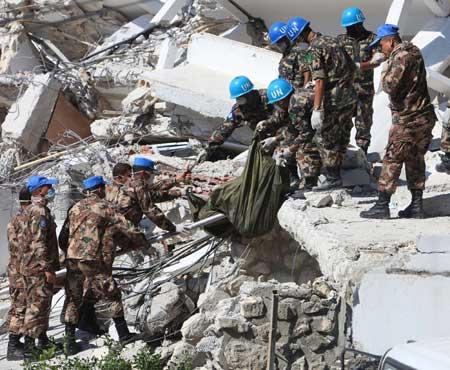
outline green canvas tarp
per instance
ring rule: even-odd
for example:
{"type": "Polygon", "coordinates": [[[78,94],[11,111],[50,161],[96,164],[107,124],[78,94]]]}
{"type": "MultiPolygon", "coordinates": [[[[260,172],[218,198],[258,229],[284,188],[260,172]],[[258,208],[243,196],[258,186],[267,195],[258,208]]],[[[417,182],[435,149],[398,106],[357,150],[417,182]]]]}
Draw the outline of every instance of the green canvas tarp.
{"type": "Polygon", "coordinates": [[[269,232],[274,226],[279,208],[284,200],[289,187],[289,176],[286,169],[277,165],[270,155],[264,153],[258,139],[254,138],[250,147],[247,161],[243,173],[237,178],[215,189],[206,202],[190,193],[188,196],[193,214],[196,221],[210,216],[217,213],[221,213],[227,216],[227,219],[204,229],[214,235],[223,237],[235,232],[247,238],[259,236],[269,232]]]}

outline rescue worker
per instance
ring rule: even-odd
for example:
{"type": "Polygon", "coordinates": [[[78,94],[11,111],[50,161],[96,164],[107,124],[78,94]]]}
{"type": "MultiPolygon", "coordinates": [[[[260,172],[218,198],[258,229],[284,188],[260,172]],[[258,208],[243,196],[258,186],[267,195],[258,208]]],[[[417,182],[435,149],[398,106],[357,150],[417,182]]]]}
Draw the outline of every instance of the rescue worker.
{"type": "Polygon", "coordinates": [[[113,168],[112,174],[113,176],[113,183],[108,185],[106,188],[106,200],[111,203],[116,204],[120,196],[121,192],[131,179],[132,170],[131,166],[127,163],[117,163],[113,168]]]}
{"type": "MultiPolygon", "coordinates": [[[[208,140],[208,146],[198,155],[197,162],[202,162],[206,160],[210,160],[215,150],[227,140],[237,128],[246,125],[253,131],[259,122],[265,120],[271,116],[273,112],[272,107],[268,104],[265,90],[255,90],[253,84],[247,76],[237,76],[231,81],[229,86],[230,98],[237,100],[233,106],[230,113],[225,121],[219,128],[214,131],[208,140]]],[[[265,129],[260,131],[260,135],[265,135],[265,129]]]]}
{"type": "Polygon", "coordinates": [[[311,121],[312,128],[316,131],[317,140],[323,164],[323,170],[326,180],[320,185],[312,189],[317,191],[333,189],[342,186],[340,170],[350,139],[350,133],[352,126],[352,118],[356,105],[356,94],[353,84],[354,74],[356,67],[353,61],[341,45],[333,38],[313,31],[309,26],[310,22],[300,17],[295,17],[288,22],[288,34],[291,39],[295,39],[299,43],[303,42],[309,45],[308,53],[305,59],[311,62],[312,76],[314,83],[314,100],[311,121]]]}
{"type": "Polygon", "coordinates": [[[450,175],[450,101],[449,99],[446,114],[443,119],[441,139],[441,143],[440,148],[443,153],[444,154],[440,156],[442,161],[435,166],[435,167],[438,172],[444,172],[450,175]]]}
{"type": "Polygon", "coordinates": [[[286,80],[296,89],[301,88],[307,84],[311,79],[310,69],[305,59],[306,54],[306,50],[297,42],[295,38],[291,40],[288,36],[287,29],[287,25],[283,22],[276,22],[271,27],[269,31],[269,36],[272,45],[282,53],[282,57],[279,64],[279,77],[286,80]]]}
{"type": "Polygon", "coordinates": [[[392,115],[392,126],[390,130],[388,143],[378,184],[379,197],[377,202],[370,210],[361,212],[360,216],[366,218],[390,219],[389,202],[395,190],[404,163],[409,190],[412,195],[412,200],[409,206],[404,210],[399,212],[399,218],[424,218],[425,214],[423,209],[422,198],[426,178],[424,157],[432,138],[432,130],[436,121],[436,117],[428,91],[425,65],[420,50],[410,42],[402,41],[399,35],[397,26],[389,24],[384,24],[377,29],[377,37],[371,45],[373,47],[380,44],[382,51],[388,59],[386,69],[382,74],[382,88],[389,96],[392,115]]]}
{"type": "Polygon", "coordinates": [[[23,278],[20,272],[20,260],[24,249],[25,239],[25,230],[22,228],[26,225],[25,210],[31,203],[31,195],[26,186],[20,190],[19,197],[20,208],[17,214],[11,220],[7,227],[7,234],[9,250],[9,259],[7,268],[7,272],[9,284],[10,302],[10,308],[8,313],[9,327],[9,337],[7,351],[7,361],[18,361],[23,359],[23,345],[20,341],[23,332],[24,316],[26,309],[26,292],[24,289],[24,283],[23,278]]]}
{"type": "Polygon", "coordinates": [[[57,184],[57,180],[40,176],[31,176],[26,184],[31,196],[31,204],[24,211],[23,219],[24,223],[20,230],[25,230],[25,234],[20,267],[26,293],[26,306],[23,329],[25,337],[24,354],[24,359],[31,359],[36,348],[34,339],[38,339],[38,348],[44,348],[50,344],[46,332],[48,328],[53,292],[53,287],[56,281],[55,271],[59,270],[59,256],[56,232],[56,225],[47,205],[54,198],[55,192],[53,185],[57,184]]]}
{"type": "Polygon", "coordinates": [[[115,255],[113,238],[118,234],[129,239],[131,248],[137,249],[146,246],[145,237],[135,229],[133,225],[112,207],[105,199],[105,180],[100,176],[93,176],[83,181],[86,198],[75,204],[69,212],[69,224],[70,234],[67,255],[67,279],[71,278],[71,272],[81,273],[83,277],[83,286],[74,286],[68,291],[69,301],[66,313],[66,354],[71,355],[80,351],[75,339],[75,331],[79,318],[79,308],[83,301],[94,301],[106,305],[106,315],[113,319],[118,333],[120,342],[127,343],[135,339],[137,335],[130,333],[125,319],[120,290],[112,275],[112,267],[115,255]]]}
{"type": "Polygon", "coordinates": [[[181,196],[180,190],[172,189],[168,184],[166,187],[154,182],[155,174],[155,162],[150,159],[142,157],[135,157],[133,161],[132,170],[132,177],[123,194],[119,197],[115,203],[120,213],[121,213],[137,227],[142,219],[143,215],[147,216],[152,222],[162,229],[172,232],[184,232],[184,224],[174,225],[155,204],[175,199],[181,196]]]}
{"type": "Polygon", "coordinates": [[[351,56],[357,67],[354,84],[356,89],[357,97],[357,103],[355,115],[356,141],[357,145],[367,154],[371,139],[371,129],[373,122],[373,104],[374,92],[373,69],[380,65],[386,58],[383,53],[368,47],[373,41],[376,36],[373,32],[366,30],[363,24],[365,17],[362,11],[359,8],[351,7],[344,10],[341,17],[341,26],[346,28],[346,33],[338,36],[337,39],[347,52],[351,56]]]}
{"type": "MultiPolygon", "coordinates": [[[[274,104],[277,109],[287,112],[290,120],[287,130],[291,132],[294,137],[289,143],[286,149],[282,152],[281,157],[287,159],[295,155],[302,175],[303,182],[300,190],[310,190],[317,185],[317,181],[320,174],[321,164],[320,154],[314,139],[315,133],[311,126],[310,121],[313,107],[314,89],[312,86],[294,90],[293,86],[288,81],[281,79],[276,79],[270,83],[267,89],[268,100],[270,104],[274,104]]],[[[272,140],[278,141],[285,140],[285,133],[281,136],[279,135],[272,140]]],[[[265,142],[266,147],[270,139],[266,139],[265,142]]],[[[299,193],[293,195],[298,197],[299,193]]]]}

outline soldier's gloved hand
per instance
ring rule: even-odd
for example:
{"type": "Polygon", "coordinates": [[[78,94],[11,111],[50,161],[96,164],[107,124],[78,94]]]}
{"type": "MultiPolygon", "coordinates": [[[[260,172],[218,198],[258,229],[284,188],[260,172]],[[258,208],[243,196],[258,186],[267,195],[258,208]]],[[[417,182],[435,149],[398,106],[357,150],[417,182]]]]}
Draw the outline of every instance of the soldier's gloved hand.
{"type": "Polygon", "coordinates": [[[278,144],[278,141],[276,137],[270,137],[261,141],[262,149],[266,152],[270,153],[271,152],[275,149],[278,144]]]}
{"type": "Polygon", "coordinates": [[[379,66],[380,64],[386,60],[386,58],[384,54],[380,52],[376,52],[372,57],[371,61],[370,59],[370,64],[374,66],[379,66]]]}
{"type": "Polygon", "coordinates": [[[207,160],[208,156],[209,158],[209,153],[207,149],[203,148],[198,155],[196,159],[196,164],[202,163],[207,160]]]}
{"type": "Polygon", "coordinates": [[[176,232],[181,234],[184,235],[188,235],[190,232],[191,231],[187,229],[185,224],[180,224],[176,225],[176,232]]]}
{"type": "Polygon", "coordinates": [[[319,133],[322,131],[324,118],[324,111],[320,109],[314,109],[312,114],[311,121],[311,125],[314,130],[319,133]]]}
{"type": "Polygon", "coordinates": [[[286,149],[284,150],[280,150],[276,151],[273,157],[273,158],[275,161],[277,166],[280,166],[285,167],[287,163],[287,161],[291,158],[292,154],[289,150],[290,149],[286,149]]]}

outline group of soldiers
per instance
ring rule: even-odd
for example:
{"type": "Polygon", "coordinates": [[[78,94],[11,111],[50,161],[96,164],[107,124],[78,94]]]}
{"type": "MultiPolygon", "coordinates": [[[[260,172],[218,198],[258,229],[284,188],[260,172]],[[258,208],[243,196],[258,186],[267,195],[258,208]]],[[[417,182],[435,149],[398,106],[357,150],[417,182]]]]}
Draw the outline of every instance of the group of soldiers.
{"type": "MultiPolygon", "coordinates": [[[[279,67],[279,77],[270,83],[266,90],[256,90],[248,76],[238,76],[230,82],[230,95],[237,101],[226,121],[211,136],[207,146],[199,157],[199,161],[211,159],[216,149],[242,124],[248,125],[262,141],[263,150],[275,153],[276,159],[287,164],[293,176],[298,178],[297,164],[303,179],[295,185],[297,192],[330,190],[342,186],[340,171],[355,119],[357,145],[366,153],[370,144],[374,98],[373,69],[383,63],[382,88],[389,95],[393,121],[379,183],[379,198],[374,206],[360,215],[366,218],[390,218],[389,203],[404,163],[406,168],[408,187],[412,195],[411,204],[398,215],[407,218],[424,218],[422,195],[425,183],[425,154],[431,139],[436,118],[427,89],[425,65],[419,49],[411,43],[401,40],[398,27],[388,24],[380,26],[375,34],[363,28],[364,16],[359,8],[349,8],[343,11],[341,23],[347,32],[334,38],[313,31],[308,20],[298,17],[292,18],[287,24],[278,21],[269,30],[271,43],[283,54],[279,67]],[[326,180],[318,186],[318,177],[323,172],[326,180]]],[[[64,322],[66,333],[66,353],[70,355],[80,351],[74,335],[76,328],[87,327],[97,334],[100,330],[95,324],[95,304],[105,302],[109,316],[114,321],[120,340],[125,343],[136,338],[129,331],[125,320],[120,291],[112,275],[112,266],[117,248],[147,248],[147,243],[138,226],[144,214],[163,230],[183,232],[183,225],[174,225],[155,204],[182,196],[175,186],[184,180],[185,173],[172,180],[154,183],[155,163],[147,158],[136,157],[132,166],[121,162],[113,168],[113,183],[109,186],[101,176],[90,177],[84,181],[85,198],[71,207],[58,240],[56,226],[47,206],[53,197],[56,180],[40,176],[32,176],[20,194],[20,210],[8,226],[10,257],[8,271],[12,304],[9,316],[9,339],[7,356],[9,360],[29,358],[36,349],[45,348],[50,343],[47,335],[50,307],[56,281],[55,273],[60,267],[58,247],[62,252],[66,269],[64,322]]],[[[447,143],[448,165],[450,170],[450,147],[447,143]]]]}
{"type": "MultiPolygon", "coordinates": [[[[379,183],[379,198],[375,206],[360,215],[366,218],[390,218],[389,207],[390,196],[394,193],[403,163],[406,168],[408,187],[412,195],[411,204],[398,215],[404,217],[423,218],[422,195],[425,182],[425,166],[424,157],[431,139],[431,134],[436,118],[427,87],[425,65],[419,49],[410,42],[402,41],[397,25],[385,24],[379,27],[376,34],[365,29],[364,24],[365,16],[359,8],[352,7],[344,10],[341,17],[341,24],[347,31],[335,38],[313,31],[308,20],[298,17],[293,18],[286,23],[276,22],[270,27],[269,34],[272,45],[283,54],[279,66],[279,77],[270,83],[266,90],[254,90],[253,84],[247,76],[238,76],[230,82],[231,99],[237,99],[226,121],[212,134],[200,160],[212,158],[216,149],[241,125],[248,125],[262,141],[263,147],[269,151],[275,150],[274,159],[281,159],[290,170],[292,178],[298,177],[297,166],[300,170],[302,181],[293,182],[292,197],[303,196],[305,190],[320,191],[331,190],[342,186],[340,170],[349,142],[354,119],[357,145],[367,154],[371,139],[374,90],[373,69],[383,64],[382,79],[383,90],[389,95],[393,122],[379,183]],[[318,185],[318,179],[321,172],[325,177],[325,181],[318,185]]],[[[450,172],[450,154],[443,157],[443,162],[437,170],[450,172]]]]}
{"type": "Polygon", "coordinates": [[[64,314],[62,320],[65,325],[65,354],[72,355],[81,350],[75,338],[75,331],[77,327],[95,334],[102,334],[95,317],[95,307],[101,304],[103,316],[113,319],[121,343],[127,343],[136,339],[136,334],[130,332],[125,320],[120,290],[112,275],[112,268],[117,248],[125,252],[134,249],[142,249],[152,254],[144,235],[138,227],[144,214],[157,226],[170,232],[184,232],[184,225],[174,225],[155,204],[180,197],[182,193],[176,186],[186,178],[186,173],[173,179],[154,182],[156,164],[148,158],[136,157],[132,166],[126,163],[117,163],[113,169],[113,183],[108,185],[102,176],[88,177],[83,183],[85,197],[70,208],[58,239],[56,232],[56,225],[48,207],[55,195],[56,180],[42,176],[31,176],[19,195],[20,209],[8,226],[10,257],[8,267],[11,301],[9,316],[9,339],[7,353],[7,360],[33,359],[36,353],[51,344],[47,335],[52,299],[57,281],[55,273],[60,269],[60,249],[63,263],[66,269],[64,314]],[[23,335],[24,343],[19,340],[23,335]]]}

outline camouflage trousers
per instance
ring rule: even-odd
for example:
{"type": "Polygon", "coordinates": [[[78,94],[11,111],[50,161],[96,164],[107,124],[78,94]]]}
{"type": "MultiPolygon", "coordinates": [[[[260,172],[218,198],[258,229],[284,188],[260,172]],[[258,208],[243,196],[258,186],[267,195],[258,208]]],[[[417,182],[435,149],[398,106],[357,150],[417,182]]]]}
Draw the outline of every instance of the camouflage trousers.
{"type": "Polygon", "coordinates": [[[26,307],[24,319],[23,332],[24,335],[34,338],[38,338],[39,336],[47,331],[49,323],[49,319],[53,294],[53,286],[47,283],[46,278],[44,273],[41,273],[34,276],[24,276],[24,285],[26,293],[26,307]]]}
{"type": "Polygon", "coordinates": [[[24,284],[24,280],[23,276],[19,274],[15,268],[8,266],[8,275],[9,285],[10,301],[11,301],[7,319],[10,333],[18,335],[22,334],[26,309],[26,294],[24,284]]]}
{"type": "Polygon", "coordinates": [[[366,152],[370,144],[371,138],[371,129],[373,122],[373,102],[374,94],[368,94],[366,95],[358,95],[358,100],[356,106],[355,123],[356,133],[356,137],[355,137],[357,145],[366,152]]]}
{"type": "Polygon", "coordinates": [[[67,264],[68,266],[68,275],[70,269],[72,276],[76,277],[76,282],[66,284],[66,291],[68,302],[64,319],[65,322],[71,324],[78,324],[80,314],[79,310],[83,302],[87,301],[96,302],[96,306],[101,308],[102,316],[109,318],[114,318],[124,316],[124,312],[121,297],[121,292],[111,273],[111,268],[101,263],[92,261],[81,261],[69,260],[67,264]]]}
{"type": "Polygon", "coordinates": [[[79,270],[77,262],[72,260],[66,260],[66,267],[67,271],[65,283],[65,300],[64,305],[65,309],[64,316],[62,321],[66,324],[77,325],[79,321],[80,317],[80,310],[82,303],[83,299],[83,295],[84,277],[81,271],[79,270]]]}
{"type": "Polygon", "coordinates": [[[409,123],[401,123],[393,124],[390,130],[388,143],[378,184],[378,188],[380,192],[387,192],[391,194],[395,192],[398,180],[400,176],[403,164],[405,164],[406,175],[409,190],[423,190],[425,187],[426,174],[425,173],[425,163],[424,156],[427,151],[432,138],[432,131],[434,124],[434,120],[427,117],[421,117],[409,123]]]}
{"type": "Polygon", "coordinates": [[[350,140],[350,135],[353,124],[352,119],[355,109],[356,103],[343,108],[331,110],[325,110],[325,116],[322,131],[316,135],[316,140],[324,168],[340,168],[350,140]]]}
{"type": "Polygon", "coordinates": [[[445,153],[446,153],[450,154],[450,122],[443,122],[442,128],[441,143],[441,150],[445,153]]]}
{"type": "Polygon", "coordinates": [[[300,127],[298,127],[298,135],[296,139],[295,138],[295,143],[298,144],[298,149],[296,155],[297,162],[301,172],[303,178],[312,177],[318,177],[320,174],[322,163],[320,154],[319,149],[315,140],[315,132],[312,128],[309,122],[304,124],[300,127]]]}

